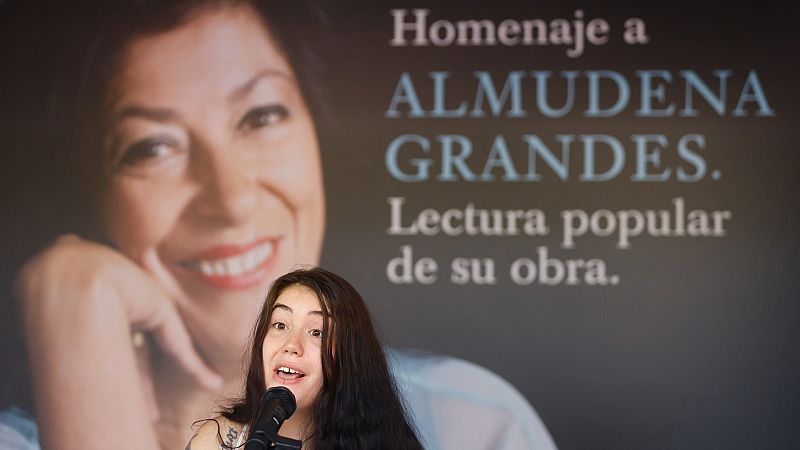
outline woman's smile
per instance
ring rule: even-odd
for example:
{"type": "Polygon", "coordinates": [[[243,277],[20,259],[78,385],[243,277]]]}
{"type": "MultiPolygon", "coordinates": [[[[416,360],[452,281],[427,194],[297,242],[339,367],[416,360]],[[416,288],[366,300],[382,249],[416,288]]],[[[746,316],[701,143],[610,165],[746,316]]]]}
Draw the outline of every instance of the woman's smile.
{"type": "Polygon", "coordinates": [[[279,250],[281,238],[263,238],[249,244],[243,245],[220,245],[205,249],[192,257],[179,262],[177,266],[190,272],[201,281],[213,286],[224,289],[240,289],[249,288],[255,285],[263,285],[267,282],[271,267],[279,250]]]}

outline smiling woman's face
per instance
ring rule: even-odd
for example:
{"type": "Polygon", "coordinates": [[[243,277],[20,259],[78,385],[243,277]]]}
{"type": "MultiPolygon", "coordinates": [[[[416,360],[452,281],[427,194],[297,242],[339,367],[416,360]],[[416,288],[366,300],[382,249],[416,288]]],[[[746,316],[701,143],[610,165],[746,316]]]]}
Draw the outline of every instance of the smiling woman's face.
{"type": "Polygon", "coordinates": [[[125,254],[154,274],[173,296],[192,336],[212,365],[219,367],[237,360],[269,282],[299,263],[317,263],[324,227],[324,202],[318,143],[313,124],[292,68],[251,6],[205,9],[174,30],[135,39],[126,47],[121,64],[108,88],[109,126],[105,135],[106,159],[110,174],[102,205],[104,224],[111,241],[125,254]]]}

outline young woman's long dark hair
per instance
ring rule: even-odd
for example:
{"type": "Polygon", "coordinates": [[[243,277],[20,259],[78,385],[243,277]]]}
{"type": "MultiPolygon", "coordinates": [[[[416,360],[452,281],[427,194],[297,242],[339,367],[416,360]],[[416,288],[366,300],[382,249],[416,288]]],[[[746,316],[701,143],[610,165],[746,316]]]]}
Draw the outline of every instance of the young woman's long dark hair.
{"type": "Polygon", "coordinates": [[[320,303],[323,314],[322,360],[323,384],[315,403],[305,443],[314,450],[422,450],[421,445],[406,415],[389,370],[383,348],[377,337],[371,316],[362,298],[352,285],[341,277],[327,270],[318,267],[295,270],[277,279],[271,286],[253,332],[244,395],[222,414],[234,422],[249,424],[251,431],[259,410],[260,399],[266,388],[262,347],[270,326],[271,316],[276,299],[287,287],[301,285],[313,291],[320,303]]]}

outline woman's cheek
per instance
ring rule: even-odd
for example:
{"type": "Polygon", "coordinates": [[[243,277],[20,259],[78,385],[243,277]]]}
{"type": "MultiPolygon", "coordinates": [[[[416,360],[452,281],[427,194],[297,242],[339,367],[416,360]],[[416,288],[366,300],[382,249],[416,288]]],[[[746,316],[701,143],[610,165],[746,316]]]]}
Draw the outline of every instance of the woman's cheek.
{"type": "Polygon", "coordinates": [[[125,254],[136,259],[149,250],[155,250],[167,237],[175,227],[186,202],[174,183],[157,182],[152,180],[129,179],[113,180],[103,201],[103,214],[106,231],[112,242],[125,254]]]}
{"type": "Polygon", "coordinates": [[[282,164],[281,170],[273,172],[276,185],[280,186],[281,194],[286,201],[290,203],[293,209],[297,209],[301,207],[323,201],[322,184],[322,175],[318,159],[311,151],[299,152],[286,160],[282,164]]]}

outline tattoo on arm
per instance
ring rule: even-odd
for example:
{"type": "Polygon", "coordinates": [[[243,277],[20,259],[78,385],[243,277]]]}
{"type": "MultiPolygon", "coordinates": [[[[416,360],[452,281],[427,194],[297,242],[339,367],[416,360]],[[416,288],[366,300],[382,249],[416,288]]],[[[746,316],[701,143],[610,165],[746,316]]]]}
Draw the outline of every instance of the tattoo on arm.
{"type": "Polygon", "coordinates": [[[228,430],[226,436],[226,446],[229,448],[233,448],[233,446],[240,432],[232,427],[228,427],[228,430]]]}

